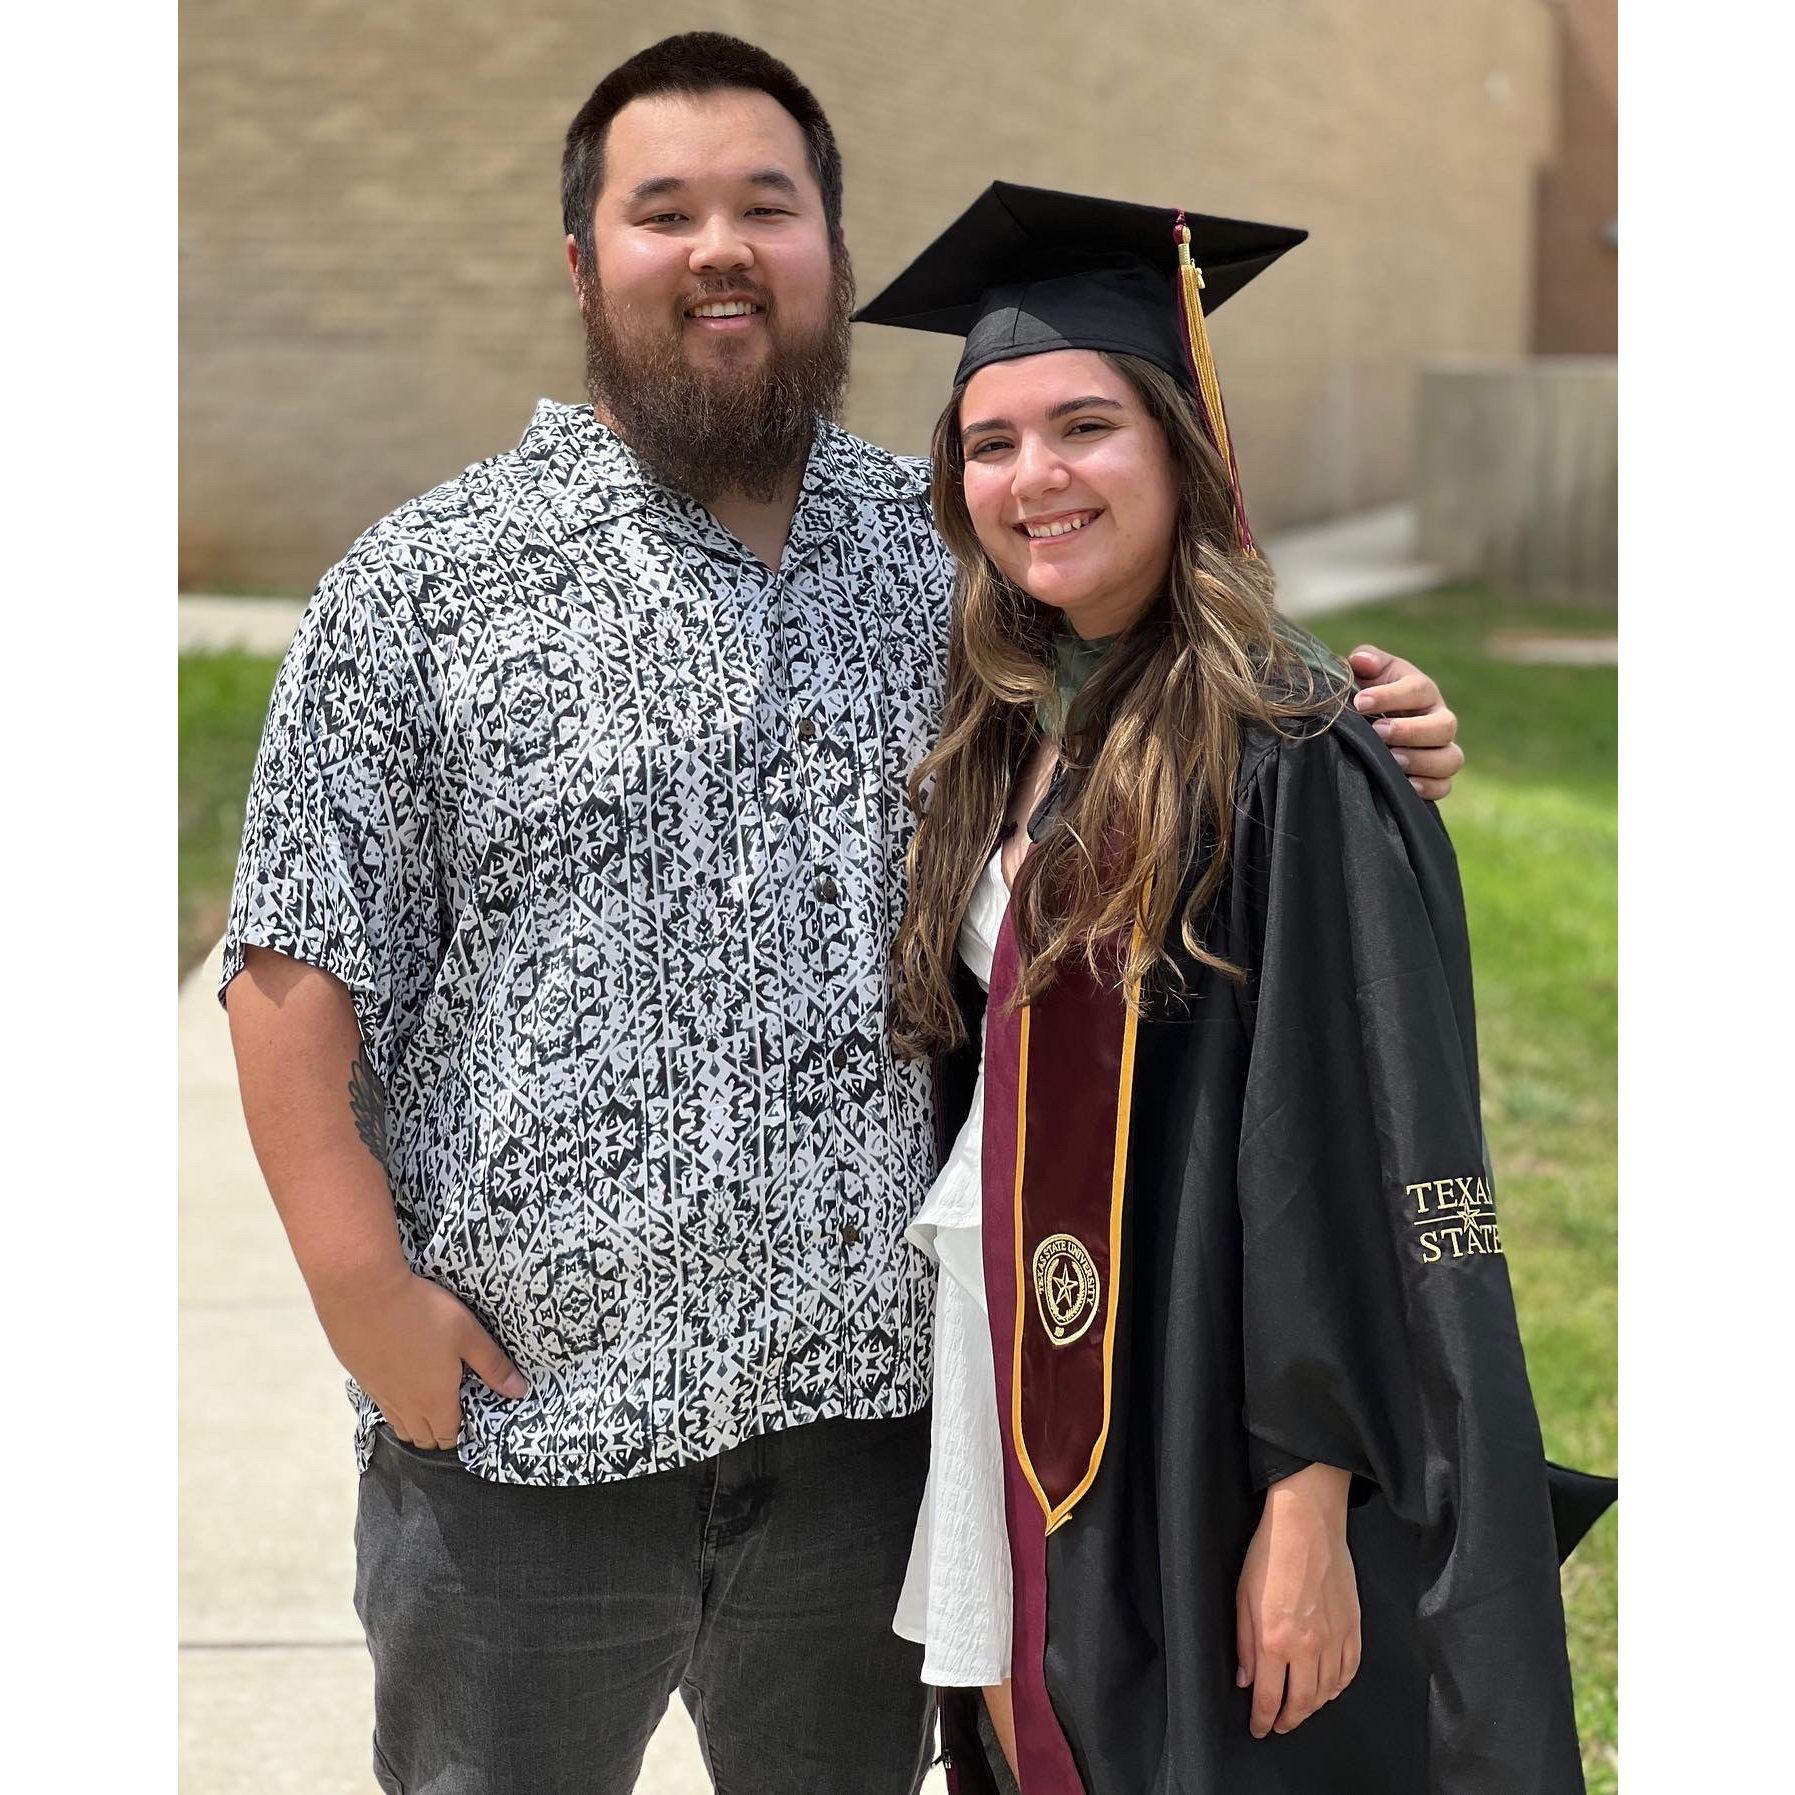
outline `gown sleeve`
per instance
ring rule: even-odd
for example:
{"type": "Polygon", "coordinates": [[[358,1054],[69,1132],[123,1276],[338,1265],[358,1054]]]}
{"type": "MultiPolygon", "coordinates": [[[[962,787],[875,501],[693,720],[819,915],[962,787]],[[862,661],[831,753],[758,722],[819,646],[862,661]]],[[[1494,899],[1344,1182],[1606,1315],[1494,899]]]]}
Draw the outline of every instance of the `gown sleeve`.
{"type": "Polygon", "coordinates": [[[1242,999],[1250,1040],[1238,1172],[1243,1263],[1244,1421],[1258,1485],[1317,1460],[1352,1471],[1360,1500],[1376,1489],[1400,1517],[1427,1530],[1436,1564],[1478,1574],[1500,1576],[1515,1551],[1551,1550],[1539,1429],[1524,1364],[1481,1127],[1469,957],[1456,863],[1438,814],[1415,795],[1364,722],[1349,712],[1323,733],[1274,743],[1243,781],[1236,833],[1231,928],[1248,973],[1242,999]]]}

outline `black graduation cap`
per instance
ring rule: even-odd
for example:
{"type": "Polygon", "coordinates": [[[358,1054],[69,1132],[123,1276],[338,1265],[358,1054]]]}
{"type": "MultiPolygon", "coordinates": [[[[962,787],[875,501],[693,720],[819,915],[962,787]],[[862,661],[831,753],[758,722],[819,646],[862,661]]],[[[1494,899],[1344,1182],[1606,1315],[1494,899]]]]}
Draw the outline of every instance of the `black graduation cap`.
{"type": "Polygon", "coordinates": [[[992,362],[1063,349],[1090,349],[1137,355],[1182,381],[1197,401],[1209,434],[1228,469],[1243,546],[1253,547],[1203,319],[1305,236],[1302,230],[996,181],[877,296],[855,314],[856,321],[960,335],[966,339],[954,384],[992,362]]]}

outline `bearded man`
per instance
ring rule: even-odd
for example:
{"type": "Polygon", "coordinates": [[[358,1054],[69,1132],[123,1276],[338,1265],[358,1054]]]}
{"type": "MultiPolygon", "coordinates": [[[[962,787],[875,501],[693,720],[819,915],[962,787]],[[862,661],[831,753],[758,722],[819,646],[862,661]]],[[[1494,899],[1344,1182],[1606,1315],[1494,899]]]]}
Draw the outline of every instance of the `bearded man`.
{"type": "MultiPolygon", "coordinates": [[[[376,1667],[375,1776],[389,1792],[625,1792],[673,1690],[683,1694],[717,1785],[730,1791],[909,1792],[926,1770],[931,1721],[916,1648],[891,1632],[926,1468],[930,1269],[903,1238],[937,1158],[928,1078],[887,1048],[884,977],[910,827],[901,788],[937,726],[951,564],[928,519],[926,470],[839,429],[853,280],[841,232],[841,160],[824,113],[788,68],[737,39],[696,33],[660,42],[605,77],[569,128],[562,171],[568,262],[585,323],[590,404],[540,403],[520,443],[377,522],[323,578],[282,667],[255,767],[222,977],[250,1135],[328,1339],[352,1378],[360,1472],[356,1598],[376,1667]]],[[[1377,655],[1379,705],[1401,713],[1415,773],[1441,792],[1462,759],[1431,681],[1377,655]]]]}

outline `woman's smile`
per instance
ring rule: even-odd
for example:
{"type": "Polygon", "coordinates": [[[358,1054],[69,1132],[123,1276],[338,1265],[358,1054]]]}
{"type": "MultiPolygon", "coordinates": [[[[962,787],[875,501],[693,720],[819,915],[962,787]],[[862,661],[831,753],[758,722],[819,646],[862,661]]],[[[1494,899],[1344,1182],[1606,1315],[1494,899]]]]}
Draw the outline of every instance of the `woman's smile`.
{"type": "Polygon", "coordinates": [[[1026,538],[1034,550],[1049,553],[1069,546],[1103,515],[1103,508],[1087,508],[1082,510],[1057,512],[1043,517],[1023,519],[1013,526],[1015,532],[1026,538]]]}

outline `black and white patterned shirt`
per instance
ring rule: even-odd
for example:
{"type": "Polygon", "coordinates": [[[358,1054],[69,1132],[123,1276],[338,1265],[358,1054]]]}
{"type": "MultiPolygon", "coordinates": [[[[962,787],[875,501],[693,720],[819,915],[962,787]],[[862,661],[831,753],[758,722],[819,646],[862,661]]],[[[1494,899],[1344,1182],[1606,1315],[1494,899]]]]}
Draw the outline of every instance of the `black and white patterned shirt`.
{"type": "MultiPolygon", "coordinates": [[[[464,1381],[462,1462],[493,1481],[574,1484],[628,1477],[715,1455],[747,1437],[820,1418],[903,1416],[927,1400],[931,1277],[902,1236],[934,1169],[927,1072],[891,1058],[884,1030],[887,955],[901,908],[906,776],[933,739],[942,681],[950,562],[927,517],[925,468],[825,426],[813,446],[781,568],[772,572],[698,504],[664,487],[588,409],[542,401],[517,450],[485,461],[374,525],[320,584],[281,667],[256,765],[227,933],[221,993],[255,944],[329,970],[351,993],[369,1060],[389,1094],[389,1182],[410,1263],[463,1298],[531,1380],[521,1402],[464,1381]]],[[[377,1413],[354,1387],[364,1465],[377,1413]]]]}

